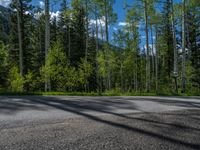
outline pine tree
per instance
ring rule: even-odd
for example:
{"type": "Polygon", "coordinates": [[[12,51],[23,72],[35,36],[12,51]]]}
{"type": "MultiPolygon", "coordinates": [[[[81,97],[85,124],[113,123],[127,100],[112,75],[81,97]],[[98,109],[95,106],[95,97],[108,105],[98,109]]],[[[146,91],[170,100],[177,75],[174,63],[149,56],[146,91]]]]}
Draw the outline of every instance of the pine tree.
{"type": "Polygon", "coordinates": [[[21,75],[22,77],[26,73],[30,66],[29,61],[26,60],[29,60],[31,57],[30,52],[31,42],[32,20],[33,19],[30,13],[31,13],[32,9],[32,5],[30,4],[31,0],[15,0],[17,1],[12,1],[11,6],[10,4],[11,9],[16,9],[17,11],[17,13],[11,13],[11,18],[10,39],[9,45],[10,47],[10,52],[9,56],[11,60],[12,61],[10,61],[12,65],[19,66],[21,75]],[[20,59],[16,60],[17,56],[20,59]],[[28,34],[23,34],[26,33],[28,34]]]}
{"type": "Polygon", "coordinates": [[[73,51],[71,51],[71,63],[72,65],[77,67],[77,66],[81,59],[85,57],[85,46],[86,48],[85,42],[86,44],[85,39],[86,35],[85,28],[85,10],[81,2],[82,1],[77,0],[73,0],[72,3],[72,8],[73,6],[72,13],[73,11],[72,15],[71,30],[71,49],[73,49],[73,51]]]}
{"type": "MultiPolygon", "coordinates": [[[[18,34],[17,21],[17,17],[16,13],[11,13],[10,20],[10,25],[9,40],[9,61],[11,66],[19,66],[19,47],[18,34]]],[[[12,1],[10,5],[11,10],[12,9],[16,9],[16,2],[12,1]]]]}
{"type": "Polygon", "coordinates": [[[188,30],[187,43],[188,46],[191,51],[190,59],[192,63],[192,67],[194,68],[192,80],[192,85],[199,88],[200,86],[200,43],[199,45],[200,38],[200,34],[199,30],[197,30],[200,24],[200,15],[197,13],[199,8],[200,8],[200,4],[198,0],[192,0],[190,4],[187,11],[187,17],[186,26],[188,30]]]}
{"type": "Polygon", "coordinates": [[[157,42],[159,42],[158,44],[158,48],[160,51],[160,65],[162,69],[160,72],[160,78],[161,76],[160,84],[166,87],[170,85],[168,84],[171,83],[171,74],[173,70],[173,62],[174,52],[173,54],[174,48],[173,42],[174,36],[173,38],[172,21],[172,15],[171,17],[172,12],[170,0],[166,0],[166,4],[165,2],[164,7],[162,14],[163,18],[160,27],[158,27],[157,31],[158,33],[157,42]]]}
{"type": "Polygon", "coordinates": [[[57,37],[58,35],[58,40],[60,41],[64,48],[64,50],[68,57],[69,58],[68,61],[70,61],[70,57],[71,49],[70,47],[71,43],[70,36],[71,38],[71,22],[70,18],[71,12],[67,5],[67,1],[66,0],[62,0],[60,8],[60,13],[59,18],[57,22],[58,33],[57,37]]]}

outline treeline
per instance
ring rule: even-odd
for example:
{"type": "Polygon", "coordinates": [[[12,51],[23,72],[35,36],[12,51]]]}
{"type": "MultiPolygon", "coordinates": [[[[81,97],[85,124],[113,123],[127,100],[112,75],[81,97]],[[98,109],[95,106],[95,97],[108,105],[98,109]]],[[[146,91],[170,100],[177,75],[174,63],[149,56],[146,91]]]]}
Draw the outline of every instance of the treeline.
{"type": "Polygon", "coordinates": [[[68,91],[101,92],[113,90],[120,92],[146,92],[169,93],[187,92],[194,93],[199,91],[200,87],[200,0],[183,0],[175,4],[172,0],[135,0],[132,4],[124,3],[124,8],[126,11],[126,20],[123,27],[115,30],[112,36],[110,30],[117,21],[117,15],[113,10],[114,0],[73,0],[70,2],[66,0],[59,0],[60,4],[59,15],[53,15],[54,1],[44,0],[44,7],[33,6],[30,0],[13,0],[9,6],[9,18],[7,26],[1,18],[0,25],[0,89],[5,91],[20,92],[49,91],[68,91]]]}

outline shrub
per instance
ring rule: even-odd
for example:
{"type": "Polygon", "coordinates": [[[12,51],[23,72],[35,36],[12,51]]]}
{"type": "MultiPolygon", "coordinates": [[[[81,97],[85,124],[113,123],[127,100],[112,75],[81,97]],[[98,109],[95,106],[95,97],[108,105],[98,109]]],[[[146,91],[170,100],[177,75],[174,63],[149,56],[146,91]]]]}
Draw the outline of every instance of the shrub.
{"type": "Polygon", "coordinates": [[[24,80],[23,76],[22,78],[19,72],[19,69],[15,66],[11,68],[9,74],[9,79],[8,79],[10,87],[11,92],[23,92],[24,80]]]}

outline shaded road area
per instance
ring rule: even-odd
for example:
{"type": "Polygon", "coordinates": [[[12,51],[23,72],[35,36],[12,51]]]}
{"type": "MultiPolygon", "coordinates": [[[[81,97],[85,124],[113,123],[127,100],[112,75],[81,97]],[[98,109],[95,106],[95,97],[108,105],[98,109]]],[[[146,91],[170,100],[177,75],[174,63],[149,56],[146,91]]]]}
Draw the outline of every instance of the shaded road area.
{"type": "Polygon", "coordinates": [[[36,96],[25,96],[21,97],[11,96],[1,96],[0,99],[0,150],[14,149],[12,150],[31,149],[36,150],[57,149],[61,150],[68,149],[82,149],[89,150],[97,149],[118,150],[125,149],[152,150],[193,149],[200,150],[200,97],[112,97],[70,97],[60,96],[56,97],[36,96]]]}

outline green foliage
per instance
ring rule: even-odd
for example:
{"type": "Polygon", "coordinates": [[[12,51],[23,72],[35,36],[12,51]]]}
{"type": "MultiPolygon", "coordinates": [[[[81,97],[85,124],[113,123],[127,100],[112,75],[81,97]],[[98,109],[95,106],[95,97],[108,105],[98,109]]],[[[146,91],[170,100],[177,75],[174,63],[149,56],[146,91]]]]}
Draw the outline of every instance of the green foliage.
{"type": "Polygon", "coordinates": [[[4,70],[8,65],[8,46],[5,46],[0,40],[0,70],[4,70]]]}
{"type": "Polygon", "coordinates": [[[25,81],[24,83],[24,78],[22,77],[21,76],[19,72],[19,69],[15,66],[10,69],[8,81],[9,81],[9,87],[12,92],[23,92],[23,88],[25,81]]]}
{"type": "Polygon", "coordinates": [[[91,75],[93,71],[93,68],[91,63],[86,60],[87,59],[82,58],[80,63],[79,64],[79,71],[78,69],[79,73],[79,79],[78,79],[81,85],[82,84],[83,85],[88,84],[88,80],[91,75]]]}
{"type": "Polygon", "coordinates": [[[79,86],[80,85],[88,83],[87,79],[88,79],[92,72],[92,68],[91,64],[87,62],[83,59],[81,59],[81,64],[80,62],[79,67],[78,71],[75,67],[69,66],[67,58],[60,43],[58,42],[56,42],[50,50],[47,57],[46,64],[46,65],[41,68],[41,74],[43,81],[50,79],[53,85],[54,89],[60,91],[64,91],[68,88],[70,90],[79,86]]]}
{"type": "Polygon", "coordinates": [[[115,23],[117,19],[117,15],[113,10],[113,6],[115,2],[115,0],[93,0],[96,4],[97,6],[98,4],[99,8],[100,15],[105,17],[106,14],[108,18],[108,23],[111,24],[115,23]]]}
{"type": "Polygon", "coordinates": [[[97,60],[99,68],[98,69],[98,73],[101,77],[105,78],[106,76],[106,67],[105,60],[105,56],[103,52],[104,51],[101,51],[98,53],[97,60]]]}
{"type": "Polygon", "coordinates": [[[79,78],[78,72],[77,72],[76,68],[72,67],[69,67],[66,71],[65,86],[68,87],[69,91],[70,91],[74,88],[78,87],[80,83],[79,78]]]}
{"type": "Polygon", "coordinates": [[[5,82],[7,76],[5,75],[7,75],[9,63],[8,58],[8,46],[5,46],[0,40],[0,79],[1,83],[5,82]]]}
{"type": "Polygon", "coordinates": [[[24,80],[24,89],[25,91],[30,92],[35,91],[35,90],[37,87],[38,82],[34,77],[34,76],[33,72],[29,71],[26,75],[25,73],[24,80]]]}
{"type": "Polygon", "coordinates": [[[49,79],[53,82],[54,86],[60,90],[64,90],[65,88],[66,82],[66,78],[68,70],[67,59],[62,47],[60,43],[56,41],[50,50],[46,59],[46,64],[41,69],[41,74],[43,82],[47,81],[49,79]]]}

